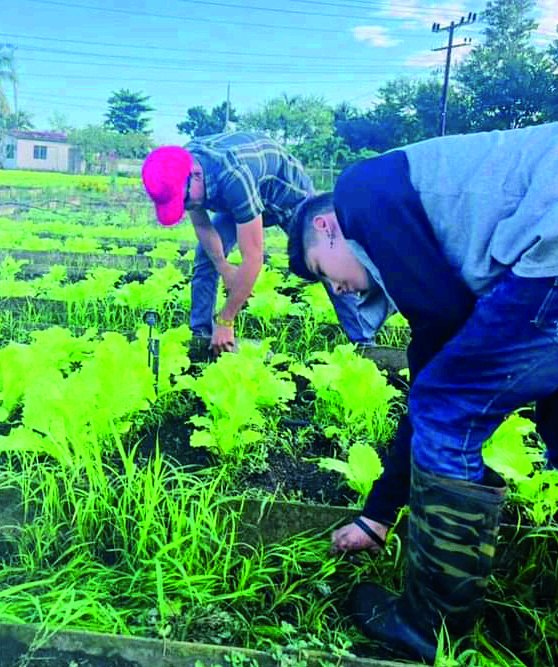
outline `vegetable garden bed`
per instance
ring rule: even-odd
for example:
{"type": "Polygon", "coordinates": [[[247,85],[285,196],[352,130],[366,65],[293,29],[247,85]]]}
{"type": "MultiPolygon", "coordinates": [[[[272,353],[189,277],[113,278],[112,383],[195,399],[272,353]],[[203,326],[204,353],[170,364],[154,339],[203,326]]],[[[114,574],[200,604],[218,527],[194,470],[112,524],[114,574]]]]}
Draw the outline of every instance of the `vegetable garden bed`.
{"type": "MultiPolygon", "coordinates": [[[[24,278],[30,278],[47,273],[54,264],[67,267],[69,278],[74,279],[84,277],[90,269],[99,267],[116,269],[126,272],[140,272],[147,276],[147,272],[153,268],[160,268],[167,264],[166,260],[144,255],[138,253],[130,255],[121,255],[100,251],[94,255],[85,253],[18,251],[0,251],[0,263],[8,257],[27,262],[22,272],[24,278]]],[[[178,260],[175,265],[189,275],[193,263],[187,260],[178,260]]]]}
{"type": "MultiPolygon", "coordinates": [[[[32,281],[18,263],[2,263],[2,305],[0,368],[0,667],[51,664],[70,667],[249,665],[387,667],[395,664],[353,630],[344,616],[344,601],[352,584],[372,579],[401,590],[406,519],[402,518],[382,555],[329,556],[330,529],[354,516],[371,484],[403,406],[406,388],[405,323],[395,317],[377,338],[381,346],[355,352],[345,345],[328,298],[320,285],[307,286],[287,275],[285,258],[271,244],[273,271],[266,266],[238,323],[241,336],[265,339],[258,347],[242,340],[237,355],[227,355],[215,363],[195,357],[187,326],[189,289],[186,266],[153,269],[148,277],[100,268],[102,254],[90,254],[86,281],[57,268],[32,281]],[[152,332],[143,323],[145,311],[157,311],[161,319],[152,332]],[[56,323],[63,327],[34,331],[56,323]]],[[[509,418],[495,441],[486,444],[485,456],[510,479],[511,492],[484,619],[467,645],[445,647],[448,667],[547,667],[555,663],[558,632],[558,530],[554,515],[558,506],[558,482],[543,467],[541,448],[525,410],[509,418]]],[[[0,199],[17,198],[20,211],[13,220],[0,219],[0,232],[13,257],[19,243],[55,240],[82,248],[141,243],[151,257],[137,256],[132,261],[178,260],[188,240],[188,226],[170,230],[149,226],[152,214],[139,193],[97,192],[92,192],[0,191],[0,199]]],[[[43,255],[44,268],[63,256],[43,255]]]]}

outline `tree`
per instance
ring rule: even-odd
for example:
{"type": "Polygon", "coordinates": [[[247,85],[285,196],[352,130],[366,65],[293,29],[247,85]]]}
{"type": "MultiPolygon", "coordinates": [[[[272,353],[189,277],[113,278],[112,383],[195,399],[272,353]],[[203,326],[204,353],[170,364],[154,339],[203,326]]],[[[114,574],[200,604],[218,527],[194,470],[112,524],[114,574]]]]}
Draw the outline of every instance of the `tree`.
{"type": "Polygon", "coordinates": [[[5,92],[4,85],[6,82],[11,83],[15,82],[15,78],[13,54],[4,50],[0,50],[0,117],[4,116],[9,112],[10,108],[7,95],[5,92]]]}
{"type": "Polygon", "coordinates": [[[487,24],[485,31],[485,43],[474,48],[465,62],[457,68],[456,79],[462,88],[469,96],[472,103],[471,130],[509,129],[542,122],[549,119],[550,100],[556,96],[556,77],[551,55],[530,45],[531,36],[536,24],[527,14],[535,8],[535,0],[490,0],[482,16],[487,24]]]}
{"type": "Polygon", "coordinates": [[[345,121],[353,119],[358,117],[359,115],[358,109],[349,103],[347,102],[340,102],[334,110],[334,122],[345,121]]]}
{"type": "Polygon", "coordinates": [[[34,128],[31,115],[27,112],[20,110],[16,114],[10,112],[3,117],[3,127],[7,130],[12,130],[16,129],[21,130],[29,130],[34,128]]]}
{"type": "Polygon", "coordinates": [[[121,158],[144,158],[152,147],[150,138],[144,133],[139,132],[123,134],[110,130],[103,126],[90,125],[84,128],[70,131],[68,138],[70,143],[80,148],[83,157],[86,165],[86,171],[103,170],[103,166],[109,154],[114,153],[121,158]]]}
{"type": "Polygon", "coordinates": [[[54,111],[48,120],[50,130],[56,132],[68,133],[74,129],[72,125],[69,122],[67,118],[62,112],[54,111]]]}
{"type": "Polygon", "coordinates": [[[17,79],[15,68],[13,52],[0,48],[0,142],[6,129],[13,129],[9,126],[11,110],[7,94],[5,92],[4,83],[11,83],[14,87],[14,105],[15,103],[15,94],[17,79]]]}
{"type": "Polygon", "coordinates": [[[126,89],[122,89],[112,93],[108,100],[109,109],[106,115],[105,127],[121,134],[125,134],[133,132],[148,134],[147,125],[151,120],[144,115],[154,110],[147,103],[149,96],[146,96],[139,92],[132,92],[126,89]]]}
{"type": "Polygon", "coordinates": [[[284,145],[292,147],[298,147],[307,142],[331,136],[334,130],[333,121],[334,117],[333,111],[325,102],[323,98],[312,96],[290,96],[284,94],[267,102],[261,111],[246,114],[241,117],[241,126],[246,129],[259,130],[268,134],[284,145]]]}
{"type": "MultiPolygon", "coordinates": [[[[226,119],[227,102],[224,102],[213,108],[210,113],[202,106],[195,106],[187,110],[187,119],[176,125],[179,133],[187,134],[193,137],[200,136],[205,136],[225,131],[226,119]]],[[[235,109],[232,106],[229,110],[229,122],[237,122],[239,117],[235,109]]]]}

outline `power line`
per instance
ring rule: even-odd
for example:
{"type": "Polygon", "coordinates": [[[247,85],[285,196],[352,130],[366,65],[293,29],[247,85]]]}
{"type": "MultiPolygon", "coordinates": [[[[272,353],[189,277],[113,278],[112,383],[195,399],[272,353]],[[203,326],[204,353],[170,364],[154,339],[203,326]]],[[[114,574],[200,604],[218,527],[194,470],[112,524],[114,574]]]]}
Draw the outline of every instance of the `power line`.
{"type": "MultiPolygon", "coordinates": [[[[129,81],[149,83],[157,83],[177,85],[196,84],[205,84],[226,85],[229,81],[233,84],[244,85],[268,85],[271,83],[282,85],[306,85],[319,84],[342,85],[355,85],[355,81],[327,80],[279,81],[260,80],[256,81],[227,79],[223,80],[207,79],[189,79],[180,81],[175,79],[147,79],[144,77],[135,77],[137,78],[126,77],[125,82],[129,81]]],[[[109,81],[122,82],[122,77],[112,77],[81,75],[64,75],[63,79],[76,80],[109,81]]],[[[26,78],[53,79],[61,80],[61,74],[44,74],[26,74],[26,78]]],[[[386,72],[381,78],[373,77],[366,77],[369,81],[384,80],[386,72]]]]}
{"type": "MultiPolygon", "coordinates": [[[[171,47],[163,47],[152,45],[125,44],[110,42],[104,42],[59,38],[17,34],[9,33],[0,33],[1,37],[13,39],[30,39],[40,41],[77,44],[92,46],[112,47],[159,51],[172,52],[188,54],[193,52],[199,53],[199,49],[182,49],[171,47]]],[[[362,62],[362,57],[356,57],[317,55],[312,55],[281,53],[258,53],[251,54],[244,51],[238,51],[220,50],[211,48],[211,53],[221,55],[240,55],[248,57],[254,56],[261,60],[262,57],[281,58],[306,59],[323,61],[324,60],[362,62]]],[[[420,36],[415,35],[411,36],[416,39],[424,39],[420,36]]]]}
{"type": "Polygon", "coordinates": [[[143,16],[151,18],[171,19],[182,21],[192,21],[196,23],[222,24],[230,27],[232,25],[255,28],[264,28],[293,30],[316,33],[330,33],[339,34],[339,28],[320,28],[296,25],[297,26],[285,26],[261,23],[249,23],[230,20],[209,19],[204,17],[192,17],[180,15],[164,14],[142,11],[134,11],[110,7],[102,7],[62,2],[58,0],[27,0],[25,1],[51,6],[57,6],[78,9],[85,9],[114,14],[137,16],[143,16]]]}
{"type": "MultiPolygon", "coordinates": [[[[239,9],[272,12],[272,13],[302,15],[323,18],[351,18],[368,21],[376,17],[369,15],[364,16],[344,13],[341,17],[338,13],[311,12],[300,10],[281,8],[274,8],[242,4],[226,3],[213,0],[177,0],[181,3],[208,6],[214,6],[233,9],[239,9]]],[[[404,20],[412,20],[415,16],[421,17],[420,8],[411,8],[414,9],[412,16],[406,16],[405,19],[399,18],[381,16],[382,21],[397,22],[404,20]]],[[[379,11],[396,8],[394,5],[384,4],[379,11]]],[[[431,12],[425,7],[425,12],[422,16],[431,16],[431,12]]],[[[346,9],[348,5],[337,5],[331,4],[328,6],[333,6],[346,9]]],[[[315,3],[322,6],[327,3],[315,3]]],[[[365,9],[365,7],[355,6],[355,8],[360,8],[365,9]]],[[[369,7],[370,10],[376,7],[369,7]]]]}
{"type": "MultiPolygon", "coordinates": [[[[192,21],[198,23],[221,24],[229,26],[234,25],[253,28],[265,28],[303,31],[315,33],[332,33],[339,34],[339,28],[321,28],[297,25],[282,25],[237,21],[225,19],[221,20],[215,18],[197,17],[141,11],[135,11],[110,7],[103,7],[63,2],[59,0],[27,0],[25,1],[51,6],[58,6],[76,9],[85,9],[107,13],[112,13],[135,16],[143,16],[153,18],[170,19],[182,21],[192,21]]],[[[386,17],[378,17],[384,22],[394,22],[399,23],[414,19],[408,16],[400,18],[386,17]]],[[[202,5],[210,4],[197,0],[179,0],[185,2],[198,2],[202,5]]],[[[338,20],[345,17],[337,15],[323,15],[328,18],[332,16],[338,20]]],[[[373,20],[374,16],[358,17],[363,20],[373,20]]],[[[311,13],[315,17],[320,17],[319,13],[311,13]]]]}
{"type": "MultiPolygon", "coordinates": [[[[86,62],[82,60],[60,61],[51,60],[50,62],[65,63],[69,65],[83,65],[135,67],[162,69],[171,69],[175,66],[183,71],[185,66],[196,71],[196,65],[207,65],[208,67],[197,68],[197,71],[211,71],[212,66],[221,69],[228,66],[233,67],[249,67],[265,71],[276,70],[280,72],[293,71],[304,73],[310,72],[323,71],[323,66],[316,70],[314,65],[306,66],[286,65],[282,63],[246,63],[226,61],[216,61],[204,59],[198,60],[192,59],[184,63],[174,59],[158,59],[140,56],[109,54],[37,47],[19,46],[19,50],[33,52],[110,59],[121,59],[125,61],[133,61],[139,64],[86,62]],[[156,67],[159,63],[163,67],[156,67]],[[151,65],[143,65],[147,62],[151,65]]],[[[369,66],[360,59],[360,68],[352,67],[333,70],[342,73],[362,73],[367,71],[369,66]]],[[[392,60],[382,59],[380,63],[370,63],[374,66],[389,64],[400,64],[400,60],[392,60]]],[[[43,58],[35,61],[47,62],[43,58]]],[[[327,70],[332,71],[329,64],[327,70]]],[[[33,62],[32,58],[25,59],[33,62]]]]}
{"type": "MultiPolygon", "coordinates": [[[[287,67],[280,68],[271,66],[227,63],[214,63],[215,67],[204,67],[188,66],[188,72],[210,73],[212,72],[225,73],[226,69],[224,65],[233,66],[233,72],[246,73],[274,74],[281,73],[305,76],[309,74],[331,74],[348,75],[352,77],[356,75],[365,76],[371,72],[386,71],[387,60],[381,63],[368,65],[359,69],[343,70],[330,68],[312,69],[291,68],[287,67]]],[[[149,65],[125,63],[73,61],[70,63],[66,60],[24,57],[19,59],[20,62],[36,62],[46,64],[60,64],[84,67],[88,66],[113,68],[118,67],[131,69],[174,71],[184,72],[184,66],[169,66],[149,65]]],[[[409,67],[413,66],[403,64],[398,61],[390,61],[394,64],[409,67]]],[[[60,73],[58,78],[64,78],[65,74],[60,73]]],[[[415,67],[419,71],[421,67],[415,67]]]]}

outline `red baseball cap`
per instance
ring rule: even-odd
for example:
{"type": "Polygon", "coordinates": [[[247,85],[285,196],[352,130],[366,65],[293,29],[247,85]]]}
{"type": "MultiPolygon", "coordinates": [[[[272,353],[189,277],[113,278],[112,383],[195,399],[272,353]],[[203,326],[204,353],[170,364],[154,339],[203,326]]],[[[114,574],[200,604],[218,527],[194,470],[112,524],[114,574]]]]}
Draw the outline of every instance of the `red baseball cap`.
{"type": "Polygon", "coordinates": [[[149,153],[144,162],[142,169],[142,180],[149,197],[153,200],[158,221],[165,226],[177,224],[184,215],[184,202],[186,181],[192,170],[194,162],[193,156],[184,148],[177,146],[162,146],[149,153]]]}

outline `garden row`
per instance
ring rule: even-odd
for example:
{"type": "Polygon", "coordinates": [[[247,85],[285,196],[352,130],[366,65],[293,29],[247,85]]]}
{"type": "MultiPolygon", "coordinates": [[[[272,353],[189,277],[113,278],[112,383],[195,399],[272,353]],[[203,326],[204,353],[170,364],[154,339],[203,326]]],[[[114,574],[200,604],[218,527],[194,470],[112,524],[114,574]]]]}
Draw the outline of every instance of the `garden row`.
{"type": "MultiPolygon", "coordinates": [[[[64,266],[50,266],[45,275],[20,281],[22,265],[12,257],[1,264],[0,437],[0,656],[19,665],[37,661],[105,667],[212,664],[304,666],[386,666],[391,664],[378,647],[370,647],[346,620],[343,603],[352,585],[363,579],[381,581],[396,590],[402,587],[406,521],[403,513],[382,554],[342,558],[328,554],[330,528],[354,516],[380,469],[388,444],[406,399],[407,385],[401,349],[368,349],[385,371],[346,344],[324,289],[286,276],[284,250],[271,253],[277,269],[266,267],[240,320],[238,334],[260,340],[258,345],[241,340],[238,352],[209,363],[196,361],[188,329],[189,267],[168,265],[138,274],[101,268],[96,256],[81,281],[64,266]]],[[[467,645],[442,645],[446,665],[537,667],[553,664],[558,630],[557,589],[558,533],[554,517],[558,504],[558,477],[546,469],[542,445],[525,410],[511,416],[484,447],[485,460],[505,476],[511,488],[505,516],[515,525],[504,527],[488,598],[488,611],[467,645]]],[[[109,186],[101,196],[112,206],[101,213],[82,208],[66,219],[44,210],[20,211],[0,229],[52,239],[125,239],[154,245],[172,241],[176,258],[189,225],[148,230],[146,207],[131,196],[125,212],[123,193],[109,186]]],[[[402,348],[409,337],[404,322],[396,317],[378,340],[402,348]]]]}
{"type": "MultiPolygon", "coordinates": [[[[262,547],[246,534],[246,523],[261,527],[261,521],[234,509],[233,501],[243,509],[249,496],[258,498],[262,517],[278,498],[332,501],[324,496],[308,496],[308,479],[323,491],[338,486],[327,482],[323,470],[341,471],[348,486],[333,498],[356,508],[381,468],[382,443],[390,439],[401,395],[371,363],[343,345],[304,364],[271,352],[270,344],[242,345],[238,354],[225,356],[207,366],[190,365],[186,352],[189,333],[185,327],[160,334],[157,386],[150,363],[149,331],[144,327],[132,342],[117,334],[73,336],[62,328],[35,334],[30,345],[9,344],[1,352],[4,436],[0,440],[5,456],[4,488],[20,490],[25,519],[14,540],[5,539],[5,564],[0,574],[0,616],[13,622],[38,623],[47,638],[47,627],[72,628],[169,639],[208,641],[278,652],[277,646],[290,647],[289,658],[308,659],[300,651],[315,647],[330,653],[329,661],[344,660],[348,649],[367,654],[338,611],[349,586],[361,577],[377,576],[399,586],[400,568],[388,565],[400,548],[397,533],[383,558],[352,563],[326,556],[327,536],[317,532],[339,518],[330,507],[318,506],[297,525],[294,506],[282,507],[284,534],[262,547]],[[169,439],[168,419],[177,429],[169,439]],[[360,400],[364,390],[371,400],[360,400]]],[[[523,437],[533,425],[515,415],[485,448],[488,462],[514,480],[515,497],[528,507],[529,519],[547,526],[520,538],[519,544],[502,545],[502,568],[495,582],[490,628],[504,644],[522,649],[526,634],[541,638],[537,652],[545,656],[545,634],[551,626],[556,587],[551,588],[556,543],[549,520],[557,480],[542,470],[542,448],[533,436],[523,437]],[[500,601],[530,581],[529,600],[546,619],[544,628],[525,609],[501,607],[500,601]],[[505,457],[499,459],[498,437],[506,441],[505,457]],[[519,565],[513,552],[521,550],[527,570],[519,565]],[[534,490],[538,491],[529,503],[524,488],[534,490]]]]}

